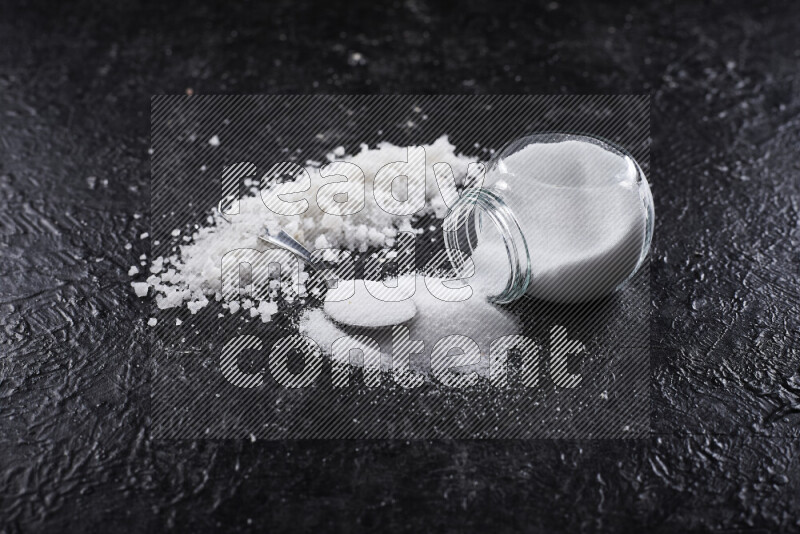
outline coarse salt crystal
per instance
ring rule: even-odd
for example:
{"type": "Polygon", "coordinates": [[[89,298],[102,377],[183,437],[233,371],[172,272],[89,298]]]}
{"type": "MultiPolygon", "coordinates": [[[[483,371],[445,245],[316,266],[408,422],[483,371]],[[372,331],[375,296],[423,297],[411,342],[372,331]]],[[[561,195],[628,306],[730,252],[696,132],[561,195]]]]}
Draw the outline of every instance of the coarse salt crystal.
{"type": "Polygon", "coordinates": [[[150,285],[144,282],[132,282],[131,285],[133,288],[137,297],[142,298],[147,296],[150,285]]]}
{"type": "Polygon", "coordinates": [[[198,311],[208,305],[209,302],[206,298],[201,300],[187,302],[187,306],[189,310],[192,315],[196,314],[198,311]]]}

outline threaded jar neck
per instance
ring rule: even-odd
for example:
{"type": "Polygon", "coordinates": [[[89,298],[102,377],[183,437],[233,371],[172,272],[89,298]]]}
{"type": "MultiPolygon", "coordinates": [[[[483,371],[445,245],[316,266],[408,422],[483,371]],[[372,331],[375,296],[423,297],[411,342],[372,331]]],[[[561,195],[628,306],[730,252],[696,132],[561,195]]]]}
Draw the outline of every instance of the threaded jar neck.
{"type": "MultiPolygon", "coordinates": [[[[509,265],[508,277],[504,289],[497,294],[488,296],[490,300],[497,303],[509,303],[524,295],[531,280],[531,265],[530,256],[526,241],[513,210],[509,207],[495,188],[475,188],[464,191],[445,219],[443,226],[443,235],[448,257],[457,276],[469,277],[473,274],[469,264],[466,260],[472,256],[479,243],[484,239],[502,240],[509,265]]],[[[494,273],[478,273],[485,276],[494,273]]]]}

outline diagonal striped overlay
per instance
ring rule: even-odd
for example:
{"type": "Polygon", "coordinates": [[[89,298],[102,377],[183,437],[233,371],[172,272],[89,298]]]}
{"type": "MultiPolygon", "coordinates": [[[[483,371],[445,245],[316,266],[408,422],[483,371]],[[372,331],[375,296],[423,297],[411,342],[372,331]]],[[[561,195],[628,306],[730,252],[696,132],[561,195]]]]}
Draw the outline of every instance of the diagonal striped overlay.
{"type": "MultiPolygon", "coordinates": [[[[516,317],[521,326],[518,332],[505,332],[503,322],[486,321],[478,332],[453,330],[476,341],[487,362],[492,340],[498,340],[493,356],[492,373],[468,388],[453,388],[433,380],[419,352],[431,354],[433,345],[399,335],[377,339],[380,351],[392,354],[404,367],[425,373],[424,381],[410,371],[401,380],[384,371],[376,376],[377,346],[365,342],[349,351],[342,343],[334,361],[299,334],[294,323],[299,307],[288,307],[269,324],[226,313],[216,301],[192,315],[185,307],[160,310],[152,306],[159,323],[151,332],[152,369],[151,422],[154,436],[161,439],[288,439],[394,438],[405,439],[646,438],[650,429],[649,366],[649,266],[647,262],[627,285],[610,297],[586,303],[563,305],[525,297],[501,310],[516,317]],[[348,357],[366,362],[356,370],[346,363],[348,357]],[[524,336],[516,344],[508,335],[524,336]]],[[[522,136],[542,132],[564,132],[600,137],[628,151],[650,176],[649,96],[636,95],[491,95],[197,96],[154,96],[151,102],[152,161],[151,236],[152,257],[173,255],[182,238],[171,235],[174,229],[188,230],[205,225],[208,214],[227,196],[245,195],[244,189],[236,190],[235,180],[248,176],[255,178],[282,162],[325,161],[325,154],[342,145],[348,153],[386,141],[402,147],[429,144],[445,133],[460,152],[485,162],[491,152],[522,136]]],[[[442,250],[441,221],[423,217],[412,224],[427,229],[414,240],[413,264],[399,262],[398,270],[418,270],[442,250]]],[[[368,256],[356,272],[373,271],[378,267],[368,256]]],[[[268,270],[254,271],[254,281],[268,280],[268,270]]],[[[432,161],[426,161],[427,180],[433,180],[432,161]]],[[[375,334],[353,330],[354,337],[375,334]]],[[[589,276],[573,283],[592,284],[589,276]]]]}

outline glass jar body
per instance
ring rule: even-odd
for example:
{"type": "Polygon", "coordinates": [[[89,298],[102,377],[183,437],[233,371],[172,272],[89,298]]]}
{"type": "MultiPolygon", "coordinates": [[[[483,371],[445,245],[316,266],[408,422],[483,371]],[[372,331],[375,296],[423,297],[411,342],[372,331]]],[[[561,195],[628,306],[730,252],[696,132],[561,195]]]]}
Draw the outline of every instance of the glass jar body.
{"type": "Polygon", "coordinates": [[[526,295],[550,301],[566,303],[593,300],[613,292],[639,269],[647,255],[652,237],[654,212],[651,193],[644,173],[632,157],[604,141],[592,137],[564,134],[541,134],[520,139],[502,150],[490,164],[482,187],[465,191],[445,222],[446,247],[460,249],[461,255],[449,254],[455,269],[464,269],[463,257],[473,257],[478,280],[496,280],[496,287],[491,297],[498,302],[509,302],[526,295]]]}

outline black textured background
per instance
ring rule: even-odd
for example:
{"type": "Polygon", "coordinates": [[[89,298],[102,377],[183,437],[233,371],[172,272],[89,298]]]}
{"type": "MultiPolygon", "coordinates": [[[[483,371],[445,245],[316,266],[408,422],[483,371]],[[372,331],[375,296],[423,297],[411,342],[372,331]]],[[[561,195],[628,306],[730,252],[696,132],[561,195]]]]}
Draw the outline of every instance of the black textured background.
{"type": "Polygon", "coordinates": [[[0,531],[90,532],[227,529],[277,531],[609,530],[662,531],[757,529],[764,532],[800,530],[800,168],[799,5],[795,2],[658,2],[628,6],[600,3],[461,2],[447,6],[418,0],[382,5],[356,2],[316,5],[307,2],[150,6],[124,2],[1,2],[0,19],[0,531]],[[149,95],[187,91],[198,93],[417,93],[649,93],[653,96],[651,174],[657,216],[652,265],[653,437],[645,441],[237,442],[156,442],[149,438],[146,303],[132,296],[126,272],[147,245],[136,237],[149,227],[149,95]]]}

